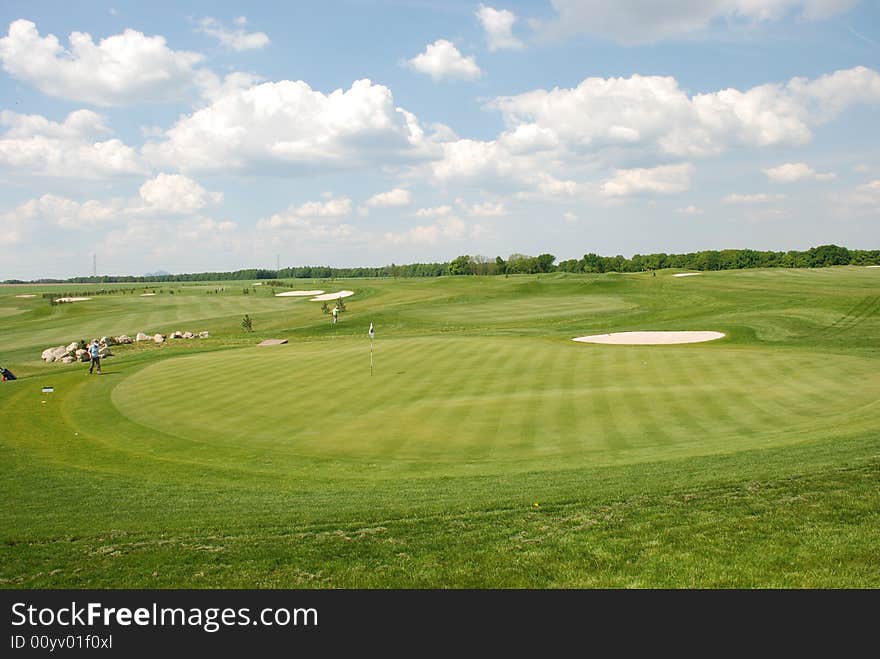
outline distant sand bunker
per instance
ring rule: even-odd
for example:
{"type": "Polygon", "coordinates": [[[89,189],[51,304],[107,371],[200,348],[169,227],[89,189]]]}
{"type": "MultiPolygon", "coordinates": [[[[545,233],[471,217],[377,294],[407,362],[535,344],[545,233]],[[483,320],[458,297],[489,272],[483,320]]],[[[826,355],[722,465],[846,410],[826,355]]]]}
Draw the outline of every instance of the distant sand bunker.
{"type": "Polygon", "coordinates": [[[355,292],[346,290],[342,290],[335,293],[328,293],[324,294],[311,298],[311,301],[324,301],[337,299],[351,296],[355,292]]]}
{"type": "Polygon", "coordinates": [[[274,296],[279,297],[289,297],[310,296],[319,295],[325,292],[323,290],[305,291],[301,291],[293,291],[278,293],[274,296]]]}
{"type": "Polygon", "coordinates": [[[74,302],[90,300],[90,297],[63,297],[55,300],[55,302],[61,302],[59,303],[70,302],[74,302]]]}
{"type": "Polygon", "coordinates": [[[33,298],[37,296],[34,294],[21,294],[14,296],[17,298],[33,298]]]}
{"type": "Polygon", "coordinates": [[[870,266],[865,266],[868,268],[880,268],[880,265],[868,265],[870,266]]]}
{"type": "Polygon", "coordinates": [[[144,293],[139,295],[143,297],[148,296],[155,296],[155,294],[153,293],[144,293]]]}
{"type": "Polygon", "coordinates": [[[571,340],[578,342],[623,345],[660,345],[693,343],[710,341],[725,337],[724,333],[713,331],[633,331],[578,337],[571,340]]]}
{"type": "Polygon", "coordinates": [[[681,273],[677,274],[674,274],[671,276],[676,277],[682,277],[693,276],[703,274],[701,273],[681,273]]]}

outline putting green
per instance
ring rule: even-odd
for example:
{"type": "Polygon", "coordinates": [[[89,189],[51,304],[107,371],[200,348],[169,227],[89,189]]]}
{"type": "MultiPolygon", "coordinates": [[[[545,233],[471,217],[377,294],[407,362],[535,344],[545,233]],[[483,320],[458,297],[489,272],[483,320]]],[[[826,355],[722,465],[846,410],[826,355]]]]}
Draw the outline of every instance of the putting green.
{"type": "Polygon", "coordinates": [[[135,372],[112,388],[112,401],[128,422],[156,431],[155,446],[148,432],[130,440],[119,427],[109,442],[117,450],[162,453],[164,459],[207,462],[237,468],[284,473],[308,460],[377,464],[389,471],[493,473],[518,468],[569,468],[574,464],[613,464],[745,450],[835,435],[836,429],[858,423],[858,410],[880,399],[880,376],[873,359],[751,347],[711,345],[617,347],[573,345],[567,340],[459,337],[446,339],[414,338],[382,341],[376,346],[374,375],[370,376],[368,342],[351,338],[187,356],[160,361],[135,372]]]}

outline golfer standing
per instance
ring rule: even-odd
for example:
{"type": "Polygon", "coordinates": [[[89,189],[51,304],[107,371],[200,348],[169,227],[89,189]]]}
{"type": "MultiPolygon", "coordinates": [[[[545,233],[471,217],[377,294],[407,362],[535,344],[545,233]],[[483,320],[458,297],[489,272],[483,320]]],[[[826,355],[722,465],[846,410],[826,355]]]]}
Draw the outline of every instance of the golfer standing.
{"type": "Polygon", "coordinates": [[[338,307],[334,307],[332,311],[333,323],[333,324],[337,324],[338,314],[338,307]]]}
{"type": "Polygon", "coordinates": [[[89,371],[90,375],[96,367],[97,369],[97,373],[102,374],[100,363],[100,348],[97,339],[95,339],[88,348],[89,355],[90,355],[91,363],[89,371]]]}

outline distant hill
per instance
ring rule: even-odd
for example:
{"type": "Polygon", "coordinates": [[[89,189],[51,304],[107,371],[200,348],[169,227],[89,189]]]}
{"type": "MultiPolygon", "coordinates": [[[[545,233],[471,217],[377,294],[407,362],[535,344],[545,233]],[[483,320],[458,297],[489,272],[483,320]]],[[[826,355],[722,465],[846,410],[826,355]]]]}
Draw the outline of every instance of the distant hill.
{"type": "Polygon", "coordinates": [[[169,276],[172,274],[164,270],[158,270],[158,271],[146,273],[142,276],[147,277],[154,277],[169,276]]]}

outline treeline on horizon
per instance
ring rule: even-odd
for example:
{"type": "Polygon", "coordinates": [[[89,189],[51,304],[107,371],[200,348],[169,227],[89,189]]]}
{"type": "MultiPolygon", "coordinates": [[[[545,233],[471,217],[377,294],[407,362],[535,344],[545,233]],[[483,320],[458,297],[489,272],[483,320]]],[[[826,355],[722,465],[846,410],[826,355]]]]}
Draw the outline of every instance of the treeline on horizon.
{"type": "Polygon", "coordinates": [[[588,253],[580,259],[569,259],[557,263],[554,255],[546,253],[535,256],[511,254],[506,260],[499,256],[493,260],[481,255],[462,255],[449,262],[437,263],[418,263],[372,267],[335,268],[324,266],[300,266],[278,269],[244,269],[236,271],[134,276],[83,276],[66,279],[4,280],[4,284],[46,283],[191,282],[237,280],[319,279],[381,277],[433,277],[451,275],[480,275],[529,274],[559,272],[579,273],[638,272],[671,268],[705,271],[756,268],[812,268],[839,265],[880,265],[880,250],[853,250],[834,245],[822,245],[803,251],[761,251],[745,249],[708,250],[682,254],[634,254],[630,259],[619,255],[611,257],[588,253]]]}

